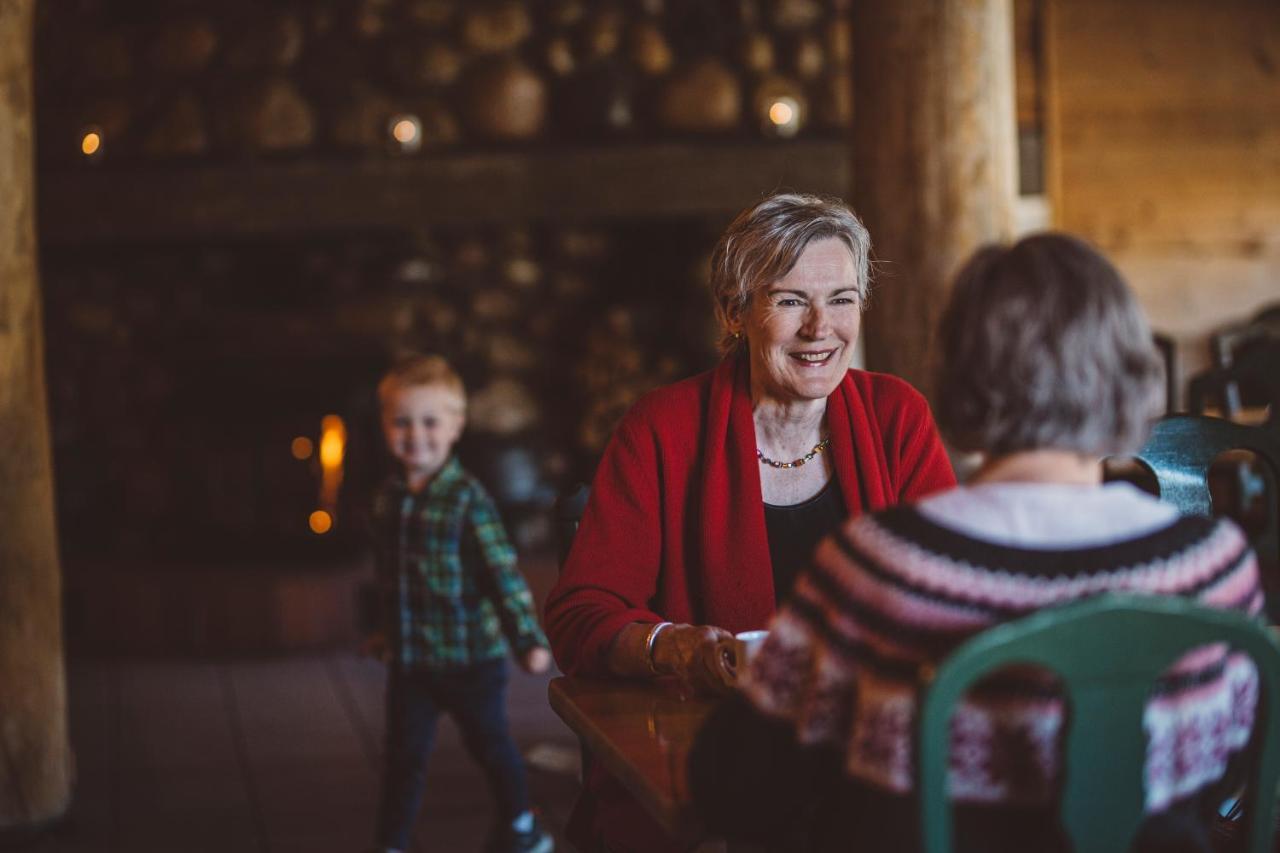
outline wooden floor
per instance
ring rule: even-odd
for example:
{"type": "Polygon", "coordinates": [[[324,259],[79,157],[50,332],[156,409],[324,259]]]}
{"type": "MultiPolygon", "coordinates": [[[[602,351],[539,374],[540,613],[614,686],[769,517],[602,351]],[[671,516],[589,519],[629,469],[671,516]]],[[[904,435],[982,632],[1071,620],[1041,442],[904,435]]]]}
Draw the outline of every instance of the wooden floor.
{"type": "MultiPolygon", "coordinates": [[[[380,762],[385,669],[381,664],[344,651],[269,659],[221,661],[72,660],[67,663],[70,727],[78,774],[74,803],[66,822],[22,850],[34,853],[331,853],[358,853],[371,847],[380,762]]],[[[528,676],[512,666],[508,703],[513,733],[527,760],[533,805],[558,839],[578,790],[577,741],[549,708],[546,684],[553,675],[528,676]]],[[[490,800],[479,771],[465,753],[451,720],[443,721],[428,771],[428,789],[412,847],[413,851],[479,851],[491,822],[490,800]]],[[[553,577],[535,568],[528,579],[540,602],[553,577]]]]}
{"type": "MultiPolygon", "coordinates": [[[[381,749],[383,666],[347,653],[273,660],[216,663],[72,662],[68,670],[72,737],[79,773],[75,799],[68,822],[28,848],[35,853],[187,851],[270,853],[293,851],[357,853],[370,847],[381,749]]],[[[429,767],[429,787],[413,850],[478,851],[491,821],[489,799],[479,773],[465,754],[452,722],[445,722],[429,767]]],[[[522,751],[536,763],[565,762],[558,770],[529,769],[534,802],[553,831],[562,827],[576,791],[576,741],[546,704],[546,678],[513,672],[509,700],[513,731],[522,751]]]]}

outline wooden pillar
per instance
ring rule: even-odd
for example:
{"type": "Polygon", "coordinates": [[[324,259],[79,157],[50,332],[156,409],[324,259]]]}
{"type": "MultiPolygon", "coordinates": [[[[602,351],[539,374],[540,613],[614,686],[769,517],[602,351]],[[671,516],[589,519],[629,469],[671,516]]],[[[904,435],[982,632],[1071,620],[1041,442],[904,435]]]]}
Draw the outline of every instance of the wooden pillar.
{"type": "Polygon", "coordinates": [[[898,374],[929,395],[929,346],[949,290],[949,279],[976,246],[991,241],[1013,236],[1016,169],[1012,17],[1012,0],[854,0],[854,206],[869,227],[876,265],[872,302],[864,325],[868,368],[898,374]]]}
{"type": "Polygon", "coordinates": [[[55,530],[51,460],[43,366],[43,342],[36,262],[32,79],[33,0],[0,0],[0,838],[25,833],[61,816],[69,805],[72,776],[67,730],[60,599],[60,578],[55,530]]]}

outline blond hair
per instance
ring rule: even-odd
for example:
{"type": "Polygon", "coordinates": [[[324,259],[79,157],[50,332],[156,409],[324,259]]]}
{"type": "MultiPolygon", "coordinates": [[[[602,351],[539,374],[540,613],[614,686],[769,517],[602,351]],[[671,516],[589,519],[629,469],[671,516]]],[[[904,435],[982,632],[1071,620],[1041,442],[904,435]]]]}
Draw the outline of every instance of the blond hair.
{"type": "Polygon", "coordinates": [[[403,388],[427,386],[435,386],[444,388],[456,394],[459,400],[460,408],[465,409],[466,401],[466,391],[463,381],[447,360],[438,355],[412,354],[400,358],[384,375],[378,384],[377,391],[380,404],[384,406],[392,393],[403,388]]]}

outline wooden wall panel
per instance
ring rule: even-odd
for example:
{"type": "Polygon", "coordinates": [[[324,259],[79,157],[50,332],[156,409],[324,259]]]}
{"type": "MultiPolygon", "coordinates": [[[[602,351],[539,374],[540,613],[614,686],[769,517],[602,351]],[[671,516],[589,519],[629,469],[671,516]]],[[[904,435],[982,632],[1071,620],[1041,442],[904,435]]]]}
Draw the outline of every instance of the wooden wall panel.
{"type": "Polygon", "coordinates": [[[1093,240],[1115,259],[1141,296],[1155,326],[1178,337],[1183,367],[1194,369],[1206,361],[1205,336],[1224,323],[1245,318],[1265,302],[1280,300],[1280,2],[1261,0],[1052,0],[1047,18],[1052,149],[1051,174],[1055,225],[1093,240]]]}
{"type": "Polygon", "coordinates": [[[1045,0],[1013,0],[1014,18],[1015,105],[1019,130],[1040,130],[1042,123],[1040,90],[1043,83],[1042,77],[1041,12],[1045,0]]]}

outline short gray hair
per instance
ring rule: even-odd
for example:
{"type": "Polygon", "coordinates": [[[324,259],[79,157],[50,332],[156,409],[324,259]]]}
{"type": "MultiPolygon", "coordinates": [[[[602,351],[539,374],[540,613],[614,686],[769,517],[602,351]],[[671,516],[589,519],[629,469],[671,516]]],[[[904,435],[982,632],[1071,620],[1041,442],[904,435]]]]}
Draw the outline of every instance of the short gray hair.
{"type": "Polygon", "coordinates": [[[811,241],[837,237],[844,241],[853,257],[860,306],[865,306],[869,296],[869,268],[870,238],[866,228],[848,206],[838,199],[780,192],[739,213],[718,241],[711,258],[711,287],[717,319],[721,328],[721,349],[731,352],[743,343],[730,332],[731,325],[741,317],[755,292],[788,274],[811,241]]]}
{"type": "Polygon", "coordinates": [[[936,379],[938,423],[956,449],[1000,455],[1032,449],[1060,449],[1100,456],[1133,452],[1141,445],[1160,410],[1163,370],[1149,327],[1133,295],[1114,266],[1084,241],[1064,234],[1048,233],[1028,237],[1009,247],[991,246],[979,250],[959,272],[940,326],[936,379]]]}

